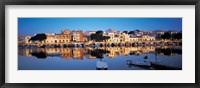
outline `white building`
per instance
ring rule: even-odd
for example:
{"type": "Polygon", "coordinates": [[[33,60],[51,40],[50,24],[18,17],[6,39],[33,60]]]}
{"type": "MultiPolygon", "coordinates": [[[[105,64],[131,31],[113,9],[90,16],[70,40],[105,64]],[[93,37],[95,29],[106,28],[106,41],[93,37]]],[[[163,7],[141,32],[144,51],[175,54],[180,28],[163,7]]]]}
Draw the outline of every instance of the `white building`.
{"type": "Polygon", "coordinates": [[[30,36],[19,36],[18,39],[18,43],[21,44],[27,44],[32,43],[32,42],[28,40],[32,37],[30,36]]]}

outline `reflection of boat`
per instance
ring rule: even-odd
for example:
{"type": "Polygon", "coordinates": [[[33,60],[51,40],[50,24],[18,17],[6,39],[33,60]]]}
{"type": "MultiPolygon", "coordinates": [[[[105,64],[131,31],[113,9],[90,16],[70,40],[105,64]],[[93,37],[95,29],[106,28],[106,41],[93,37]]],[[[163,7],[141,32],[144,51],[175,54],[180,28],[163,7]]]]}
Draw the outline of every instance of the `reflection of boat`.
{"type": "Polygon", "coordinates": [[[130,65],[143,66],[151,66],[151,62],[149,62],[143,61],[145,62],[137,61],[127,60],[127,64],[130,65]]]}
{"type": "Polygon", "coordinates": [[[152,67],[156,69],[157,70],[182,70],[182,68],[180,67],[174,67],[161,64],[157,63],[151,63],[152,67]]]}
{"type": "Polygon", "coordinates": [[[98,70],[107,70],[108,69],[108,65],[107,62],[103,61],[97,61],[96,68],[98,70]]]}
{"type": "Polygon", "coordinates": [[[63,54],[60,52],[56,53],[46,53],[47,56],[59,56],[63,54]]]}

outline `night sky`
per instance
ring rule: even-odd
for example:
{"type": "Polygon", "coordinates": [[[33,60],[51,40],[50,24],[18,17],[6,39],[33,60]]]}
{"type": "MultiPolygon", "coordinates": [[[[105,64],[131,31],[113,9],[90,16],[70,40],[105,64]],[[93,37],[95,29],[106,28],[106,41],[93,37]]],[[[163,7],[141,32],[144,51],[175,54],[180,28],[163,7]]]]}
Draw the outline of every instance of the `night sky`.
{"type": "Polygon", "coordinates": [[[62,29],[63,30],[67,29],[74,30],[83,30],[84,32],[90,30],[91,30],[95,31],[100,30],[104,31],[108,29],[114,29],[120,31],[130,31],[138,29],[141,30],[169,30],[182,31],[182,18],[18,18],[18,35],[33,35],[39,33],[60,33],[62,29]]]}

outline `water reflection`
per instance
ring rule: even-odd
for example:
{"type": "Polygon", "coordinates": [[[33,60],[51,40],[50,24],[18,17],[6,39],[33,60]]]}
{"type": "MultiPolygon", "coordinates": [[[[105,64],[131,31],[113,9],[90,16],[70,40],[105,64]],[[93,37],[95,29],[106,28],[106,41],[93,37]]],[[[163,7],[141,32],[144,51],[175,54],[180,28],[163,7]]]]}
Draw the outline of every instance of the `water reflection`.
{"type": "MultiPolygon", "coordinates": [[[[31,57],[35,57],[38,59],[58,58],[60,58],[70,60],[81,60],[86,62],[86,59],[90,60],[93,59],[96,61],[99,61],[100,58],[100,62],[97,62],[96,67],[100,66],[100,67],[108,65],[108,69],[111,64],[115,63],[119,63],[119,65],[123,63],[123,67],[118,67],[120,66],[113,67],[111,66],[113,70],[125,70],[134,68],[141,69],[156,69],[163,70],[168,69],[166,70],[181,69],[182,67],[182,50],[180,46],[156,46],[158,47],[152,46],[145,46],[141,47],[99,47],[93,48],[89,47],[81,48],[20,48],[18,53],[19,57],[20,61],[22,61],[23,60],[19,56],[25,56],[26,58],[31,57]],[[167,60],[162,58],[169,58],[170,61],[167,60]],[[165,66],[169,64],[171,64],[174,66],[165,66]],[[118,59],[116,60],[108,60],[109,58],[112,59],[118,59]],[[161,61],[157,60],[159,57],[161,61]],[[160,64],[164,64],[165,65],[160,65],[160,64]],[[178,62],[177,60],[178,57],[178,62]]],[[[81,69],[85,70],[88,68],[83,68],[81,69]]],[[[20,67],[18,68],[22,68],[24,67],[20,67]]],[[[25,63],[20,63],[23,64],[25,63]]],[[[98,69],[100,68],[95,68],[98,69]]]]}

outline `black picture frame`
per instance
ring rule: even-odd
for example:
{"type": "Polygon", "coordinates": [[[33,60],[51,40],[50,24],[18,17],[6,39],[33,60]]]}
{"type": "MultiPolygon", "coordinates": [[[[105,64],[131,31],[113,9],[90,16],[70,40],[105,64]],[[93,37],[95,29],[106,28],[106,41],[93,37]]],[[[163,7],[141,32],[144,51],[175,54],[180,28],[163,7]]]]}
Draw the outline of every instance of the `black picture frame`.
{"type": "Polygon", "coordinates": [[[200,62],[198,53],[200,49],[199,48],[200,27],[199,23],[200,19],[200,0],[0,0],[0,11],[1,9],[0,16],[0,65],[0,87],[13,88],[18,88],[35,87],[40,88],[47,87],[45,88],[63,87],[63,88],[67,87],[71,88],[78,87],[82,88],[83,87],[95,87],[99,88],[104,87],[113,87],[120,88],[118,87],[137,88],[147,88],[145,87],[152,88],[159,88],[163,87],[168,88],[198,88],[200,87],[199,74],[199,67],[200,62]],[[119,83],[91,83],[93,84],[85,83],[55,83],[57,84],[49,83],[5,83],[5,75],[6,77],[5,70],[5,21],[5,6],[8,5],[195,5],[195,83],[146,83],[119,83]]]}

